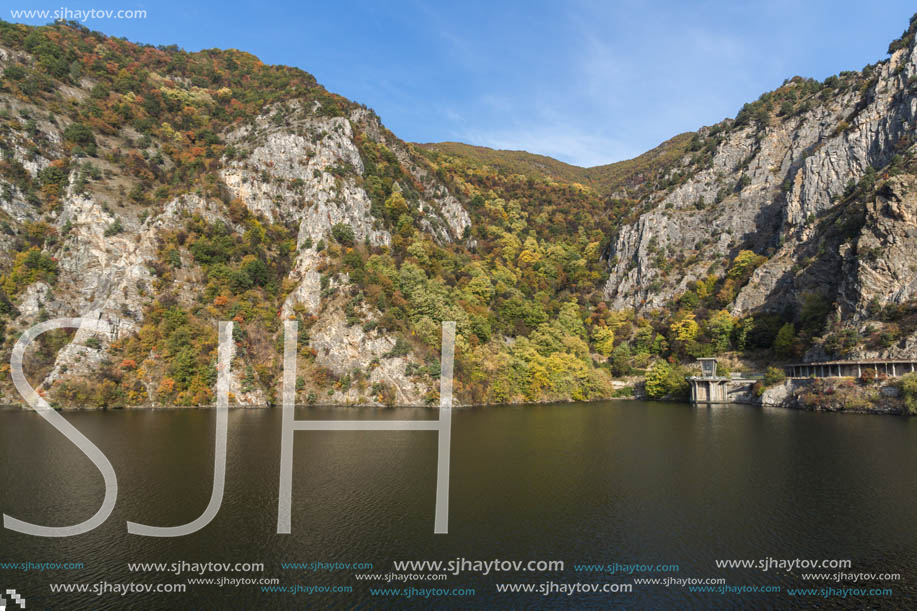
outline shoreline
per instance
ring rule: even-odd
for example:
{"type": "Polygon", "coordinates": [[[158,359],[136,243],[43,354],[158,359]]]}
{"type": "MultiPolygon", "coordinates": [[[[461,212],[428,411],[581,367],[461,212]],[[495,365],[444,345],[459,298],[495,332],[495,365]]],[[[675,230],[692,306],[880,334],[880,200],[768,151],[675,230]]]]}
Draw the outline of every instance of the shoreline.
{"type": "MultiPolygon", "coordinates": [[[[584,401],[562,400],[554,400],[531,402],[487,404],[483,403],[453,405],[452,410],[466,410],[484,408],[538,407],[552,404],[573,405],[628,401],[682,403],[696,409],[701,408],[740,406],[781,409],[819,413],[832,413],[913,417],[906,409],[897,405],[900,401],[890,400],[885,406],[870,408],[830,403],[812,406],[802,403],[797,396],[789,394],[781,401],[768,401],[766,393],[759,397],[737,397],[737,400],[726,403],[709,404],[703,403],[693,404],[688,397],[671,397],[649,398],[644,396],[612,397],[584,401]]],[[[55,411],[62,412],[148,411],[207,410],[217,410],[217,405],[176,406],[172,405],[154,405],[149,404],[136,406],[68,407],[54,407],[55,411]]],[[[392,405],[354,404],[301,404],[294,404],[294,408],[347,409],[370,409],[381,410],[396,409],[439,410],[438,406],[407,404],[392,405]]],[[[237,405],[227,407],[233,410],[259,410],[282,409],[280,404],[237,405]]],[[[16,404],[6,403],[0,405],[0,411],[37,411],[26,404],[16,404]]]]}

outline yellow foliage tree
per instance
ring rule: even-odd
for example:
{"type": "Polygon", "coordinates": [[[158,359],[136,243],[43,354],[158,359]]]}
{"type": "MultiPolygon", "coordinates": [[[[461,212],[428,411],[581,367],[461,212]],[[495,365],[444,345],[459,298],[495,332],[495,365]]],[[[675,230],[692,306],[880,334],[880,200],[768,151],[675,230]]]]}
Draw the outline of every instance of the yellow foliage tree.
{"type": "Polygon", "coordinates": [[[514,261],[521,248],[522,245],[518,237],[511,233],[508,232],[503,234],[500,239],[501,251],[503,258],[508,262],[514,261]]]}
{"type": "Polygon", "coordinates": [[[607,357],[611,355],[614,348],[614,342],[615,336],[613,330],[605,326],[598,326],[593,329],[592,337],[597,351],[602,355],[607,357]]]}
{"type": "Polygon", "coordinates": [[[384,203],[384,207],[386,212],[390,218],[397,219],[403,214],[407,214],[409,210],[406,200],[400,192],[394,191],[384,203]]]}
{"type": "Polygon", "coordinates": [[[534,244],[534,247],[530,247],[530,242],[535,242],[529,237],[524,244],[524,248],[520,253],[517,262],[520,266],[525,265],[532,265],[541,260],[542,256],[538,250],[537,243],[534,244]]]}
{"type": "Polygon", "coordinates": [[[699,331],[699,326],[695,319],[695,314],[686,314],[671,324],[670,329],[675,339],[684,342],[688,342],[695,339],[699,331]]]}

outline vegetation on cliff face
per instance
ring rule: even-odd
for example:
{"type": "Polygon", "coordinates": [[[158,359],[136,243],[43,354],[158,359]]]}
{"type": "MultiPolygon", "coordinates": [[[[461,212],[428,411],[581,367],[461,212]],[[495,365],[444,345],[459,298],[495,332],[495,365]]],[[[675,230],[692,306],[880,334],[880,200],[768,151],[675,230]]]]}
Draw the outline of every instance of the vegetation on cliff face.
{"type": "MultiPolygon", "coordinates": [[[[750,160],[774,125],[790,125],[834,98],[867,99],[880,71],[876,65],[818,82],[796,77],[742,109],[734,120],[678,136],[632,161],[582,169],[540,156],[457,144],[407,145],[385,130],[371,112],[325,90],[305,71],[264,64],[239,50],[191,52],[110,38],[72,23],[35,28],[0,22],[0,50],[4,50],[0,88],[0,247],[7,256],[0,266],[0,311],[6,354],[21,330],[52,315],[70,315],[64,297],[84,289],[60,263],[91,248],[71,219],[90,218],[105,224],[95,240],[117,244],[117,256],[143,267],[136,280],[93,298],[99,303],[115,300],[135,324],[130,332],[105,345],[86,345],[54,360],[70,336],[61,334],[41,343],[37,364],[49,381],[44,391],[61,405],[203,404],[213,402],[217,320],[234,320],[236,394],[275,400],[280,377],[283,316],[300,320],[300,367],[297,384],[302,402],[341,400],[392,404],[397,385],[415,382],[429,389],[422,400],[435,403],[440,323],[457,320],[456,393],[461,402],[494,403],[611,397],[611,378],[646,375],[646,392],[653,397],[684,394],[684,364],[699,357],[728,354],[760,360],[801,358],[815,349],[834,356],[899,344],[917,332],[917,302],[876,303],[867,323],[852,326],[838,288],[807,288],[783,308],[737,309],[736,299],[779,254],[782,244],[762,244],[753,236],[735,236],[721,253],[707,259],[707,248],[721,237],[716,228],[687,250],[641,235],[641,257],[619,262],[614,240],[651,212],[675,218],[686,213],[666,199],[716,163],[717,155],[737,139],[750,160]],[[382,334],[396,340],[366,368],[346,370],[322,359],[312,338],[338,314],[343,313],[344,330],[364,343],[382,334]],[[605,293],[611,267],[628,271],[646,266],[655,270],[641,289],[667,295],[658,307],[614,307],[605,293]],[[327,200],[346,211],[364,193],[369,219],[334,218],[319,238],[297,225],[303,212],[327,200]],[[266,159],[253,154],[266,134],[280,134],[286,146],[314,147],[295,159],[266,159]],[[334,160],[306,172],[328,139],[339,138],[334,160]],[[469,217],[465,226],[429,202],[450,199],[469,217]],[[407,359],[395,378],[379,378],[387,360],[407,359]],[[315,304],[301,296],[309,274],[315,274],[315,304]],[[194,211],[174,212],[185,199],[203,202],[194,211]],[[245,173],[231,186],[224,171],[231,167],[245,173]],[[141,260],[131,248],[149,242],[149,257],[141,260]]],[[[800,247],[791,274],[800,277],[844,264],[838,252],[875,219],[870,203],[892,190],[889,180],[917,173],[914,151],[903,138],[899,154],[881,166],[869,167],[808,224],[822,237],[822,250],[800,247]]],[[[762,181],[745,162],[712,193],[691,199],[691,214],[725,210],[762,181]]],[[[915,22],[891,53],[911,46],[915,22]]],[[[874,255],[863,242],[852,255],[866,261],[874,255]]],[[[785,198],[791,185],[781,185],[777,199],[785,198]]]]}
{"type": "MultiPolygon", "coordinates": [[[[283,101],[294,100],[318,117],[346,116],[358,106],[324,91],[306,72],[267,65],[237,51],[188,53],[175,48],[143,46],[103,36],[71,23],[37,28],[2,23],[0,44],[22,54],[5,66],[1,95],[46,109],[41,116],[7,103],[3,119],[7,135],[31,133],[32,157],[52,160],[35,177],[16,155],[16,141],[3,139],[7,200],[28,200],[41,221],[22,222],[7,215],[13,257],[2,284],[12,301],[37,280],[55,285],[55,256],[66,256],[68,246],[59,239],[69,229],[56,222],[73,191],[99,201],[114,218],[105,229],[105,238],[124,234],[129,216],[139,223],[161,213],[166,203],[187,193],[220,201],[227,222],[208,221],[198,215],[156,233],[157,256],[149,265],[153,280],[137,331],[109,346],[100,365],[104,380],[99,386],[65,373],[49,392],[62,404],[134,404],[148,402],[185,405],[212,402],[215,320],[235,320],[237,353],[247,364],[242,389],[261,388],[271,397],[279,376],[279,359],[267,355],[279,346],[280,309],[294,285],[288,277],[299,248],[318,253],[323,302],[344,298],[349,323],[401,337],[390,356],[413,351],[432,366],[411,370],[433,386],[441,320],[459,321],[458,394],[462,400],[480,402],[594,398],[608,395],[608,375],[591,358],[602,316],[590,317],[603,279],[602,240],[608,227],[603,200],[590,188],[494,172],[491,168],[433,154],[418,155],[412,160],[440,179],[465,203],[474,220],[462,243],[441,243],[425,230],[420,194],[424,188],[382,139],[354,125],[363,171],[341,165],[330,169],[334,177],[357,179],[371,200],[375,223],[393,236],[389,246],[358,242],[351,226],[339,222],[322,241],[299,244],[290,223],[272,221],[228,196],[217,171],[228,162],[247,159],[250,149],[226,143],[226,130],[248,123],[270,106],[273,124],[281,129],[290,121],[283,101]],[[173,285],[190,276],[199,288],[192,304],[177,298],[173,285]],[[60,144],[44,134],[60,132],[60,144]]],[[[310,377],[310,391],[350,385],[318,366],[310,377]]],[[[299,315],[308,357],[308,330],[316,315],[299,315]]],[[[366,395],[390,396],[383,385],[373,385],[366,395]]]]}

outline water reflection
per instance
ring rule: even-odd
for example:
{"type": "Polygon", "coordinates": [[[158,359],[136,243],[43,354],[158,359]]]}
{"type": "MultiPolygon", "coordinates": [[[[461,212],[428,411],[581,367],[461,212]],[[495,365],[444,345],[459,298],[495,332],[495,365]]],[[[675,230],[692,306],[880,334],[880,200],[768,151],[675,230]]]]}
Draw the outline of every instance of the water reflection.
{"type": "MultiPolygon", "coordinates": [[[[226,492],[219,515],[203,531],[173,540],[127,535],[126,520],[164,526],[187,523],[200,515],[209,500],[213,466],[214,412],[205,410],[82,412],[65,416],[108,455],[118,474],[119,494],[115,512],[102,527],[85,536],[51,541],[3,531],[2,561],[84,562],[86,569],[70,575],[16,574],[16,584],[31,594],[37,608],[59,607],[123,608],[125,601],[113,596],[49,599],[47,581],[169,582],[168,575],[128,573],[126,562],[265,562],[268,574],[289,584],[354,585],[354,594],[312,595],[308,600],[260,593],[257,587],[197,587],[181,598],[130,599],[134,605],[167,608],[289,608],[380,604],[349,572],[304,574],[280,569],[280,562],[373,562],[380,572],[390,572],[392,559],[561,559],[569,568],[557,581],[593,581],[571,571],[574,563],[675,563],[682,577],[725,576],[736,585],[798,585],[798,574],[715,570],[713,561],[725,558],[851,558],[857,571],[901,572],[907,579],[894,590],[912,595],[917,574],[917,472],[917,420],[889,417],[816,414],[738,406],[699,408],[667,403],[612,402],[581,405],[556,405],[459,410],[453,416],[450,535],[433,536],[436,436],[434,432],[296,432],[291,535],[276,535],[281,415],[279,410],[231,410],[229,423],[226,492]]],[[[80,521],[94,513],[103,495],[102,477],[82,454],[32,412],[0,411],[1,480],[4,513],[41,524],[60,525],[80,521]]],[[[494,592],[494,583],[532,581],[529,576],[494,576],[453,579],[449,586],[472,585],[479,593],[470,601],[437,600],[437,606],[513,606],[564,607],[573,603],[565,597],[506,598],[494,592]]],[[[737,599],[691,595],[678,588],[644,589],[613,604],[636,607],[732,606],[737,599]]],[[[434,418],[435,411],[315,409],[299,409],[298,419],[434,418]]],[[[790,607],[798,600],[743,596],[742,605],[790,607]]],[[[608,597],[577,595],[576,605],[593,606],[610,603],[608,597]]],[[[861,607],[863,600],[836,603],[861,607]]]]}

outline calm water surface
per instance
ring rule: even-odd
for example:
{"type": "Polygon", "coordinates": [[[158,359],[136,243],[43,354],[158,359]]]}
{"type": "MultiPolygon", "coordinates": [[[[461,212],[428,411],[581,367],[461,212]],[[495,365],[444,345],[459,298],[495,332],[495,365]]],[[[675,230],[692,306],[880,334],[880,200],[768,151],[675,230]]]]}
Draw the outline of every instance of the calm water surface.
{"type": "MultiPolygon", "coordinates": [[[[24,592],[30,608],[147,609],[366,608],[416,606],[525,608],[616,607],[628,608],[907,607],[917,595],[917,418],[820,414],[739,406],[695,409],[678,403],[611,402],[590,404],[458,410],[453,414],[450,534],[432,535],[437,451],[434,432],[296,432],[291,535],[276,535],[281,410],[234,410],[230,411],[226,490],[220,514],[203,530],[181,538],[149,538],[126,534],[126,520],[160,526],[184,524],[198,517],[209,502],[212,478],[215,412],[207,410],[76,412],[65,416],[107,455],[118,475],[118,501],[111,518],[91,533],[65,539],[43,539],[1,530],[0,562],[82,562],[83,570],[0,571],[1,586],[24,592]],[[677,574],[642,573],[636,577],[724,577],[729,585],[815,587],[800,580],[800,571],[716,570],[714,560],[769,558],[852,559],[851,572],[901,573],[902,582],[870,584],[894,589],[893,598],[823,599],[767,594],[697,594],[680,587],[634,586],[633,594],[553,596],[497,594],[496,583],[632,583],[633,576],[575,572],[573,564],[678,564],[677,574]],[[463,575],[441,582],[412,582],[413,587],[473,587],[475,597],[401,600],[371,596],[368,583],[354,579],[355,570],[315,571],[281,569],[281,562],[373,563],[373,573],[391,573],[393,560],[447,560],[461,557],[472,560],[564,560],[564,573],[463,575]],[[352,586],[353,593],[265,594],[259,586],[190,586],[186,594],[50,594],[48,583],[186,583],[189,574],[130,573],[127,562],[264,562],[264,573],[215,573],[206,577],[279,577],[281,585],[352,586]]],[[[71,525],[95,514],[103,495],[102,476],[76,448],[34,412],[0,411],[0,486],[4,514],[43,525],[71,525]]],[[[297,419],[435,419],[434,410],[297,409],[297,419]]]]}

